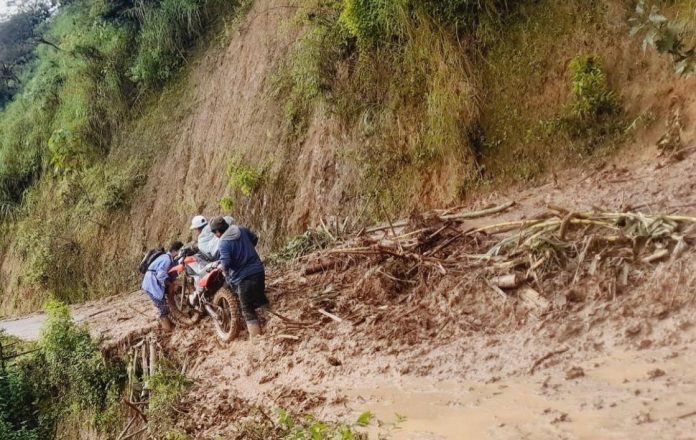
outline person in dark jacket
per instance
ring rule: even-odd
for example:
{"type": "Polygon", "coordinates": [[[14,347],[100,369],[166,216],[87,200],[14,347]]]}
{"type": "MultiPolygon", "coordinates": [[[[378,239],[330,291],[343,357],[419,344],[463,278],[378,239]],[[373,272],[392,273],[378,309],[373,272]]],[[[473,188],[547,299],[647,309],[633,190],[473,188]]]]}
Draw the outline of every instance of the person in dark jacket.
{"type": "Polygon", "coordinates": [[[239,296],[242,311],[249,333],[250,339],[260,334],[261,330],[256,310],[260,308],[270,308],[265,292],[265,271],[264,266],[255,248],[258,241],[257,236],[248,229],[237,225],[230,225],[221,217],[217,217],[210,221],[211,231],[220,239],[219,246],[219,262],[223,266],[227,281],[230,286],[236,289],[239,296]]]}

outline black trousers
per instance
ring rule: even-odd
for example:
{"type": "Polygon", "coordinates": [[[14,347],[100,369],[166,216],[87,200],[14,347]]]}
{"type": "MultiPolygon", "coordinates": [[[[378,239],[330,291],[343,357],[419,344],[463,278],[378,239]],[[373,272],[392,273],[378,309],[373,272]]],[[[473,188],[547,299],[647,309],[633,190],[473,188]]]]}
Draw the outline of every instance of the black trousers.
{"type": "Polygon", "coordinates": [[[265,293],[265,272],[261,272],[250,276],[240,281],[237,287],[238,296],[239,296],[242,314],[246,321],[256,321],[259,319],[255,310],[270,303],[265,293]]]}

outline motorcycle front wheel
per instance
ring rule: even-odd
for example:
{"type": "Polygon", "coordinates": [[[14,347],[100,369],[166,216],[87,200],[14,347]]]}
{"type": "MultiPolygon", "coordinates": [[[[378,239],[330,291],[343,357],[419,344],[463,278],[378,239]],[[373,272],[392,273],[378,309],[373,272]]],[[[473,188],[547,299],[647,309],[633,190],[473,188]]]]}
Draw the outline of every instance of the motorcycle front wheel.
{"type": "Polygon", "coordinates": [[[189,304],[188,296],[193,290],[193,280],[184,279],[183,282],[176,282],[169,285],[166,292],[166,300],[172,316],[176,323],[184,327],[190,327],[198,323],[202,317],[201,313],[189,304]]]}
{"type": "Polygon", "coordinates": [[[242,323],[239,304],[236,295],[226,287],[222,287],[214,296],[212,301],[217,316],[213,316],[213,325],[216,335],[221,342],[225,343],[230,341],[236,337],[240,332],[242,327],[242,323]]]}

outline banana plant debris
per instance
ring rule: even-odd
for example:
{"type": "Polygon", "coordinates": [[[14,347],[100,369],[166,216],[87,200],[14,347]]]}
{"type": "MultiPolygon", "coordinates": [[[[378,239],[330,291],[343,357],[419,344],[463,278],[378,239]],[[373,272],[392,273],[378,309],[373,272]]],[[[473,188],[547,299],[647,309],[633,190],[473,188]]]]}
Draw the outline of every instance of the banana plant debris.
{"type": "MultiPolygon", "coordinates": [[[[678,259],[696,240],[696,218],[676,215],[657,215],[638,212],[610,212],[599,210],[575,212],[551,205],[547,212],[532,219],[472,226],[465,220],[501,212],[515,204],[507,203],[477,212],[443,215],[436,212],[412,217],[406,221],[393,222],[392,227],[376,227],[336,243],[333,247],[307,255],[290,264],[270,284],[271,289],[284,294],[306,291],[313,307],[302,314],[302,320],[329,318],[339,323],[345,320],[354,324],[376,319],[374,311],[366,307],[385,295],[414,306],[416,310],[425,306],[420,300],[430,297],[426,293],[443,278],[456,279],[455,291],[488,290],[495,300],[522,302],[540,316],[574,302],[615,298],[660,262],[678,259]],[[581,293],[589,280],[606,288],[596,290],[590,299],[581,293]]],[[[299,324],[286,319],[282,324],[288,330],[309,327],[319,322],[299,324]]],[[[409,318],[410,312],[396,316],[385,314],[380,319],[396,320],[409,318]]]]}

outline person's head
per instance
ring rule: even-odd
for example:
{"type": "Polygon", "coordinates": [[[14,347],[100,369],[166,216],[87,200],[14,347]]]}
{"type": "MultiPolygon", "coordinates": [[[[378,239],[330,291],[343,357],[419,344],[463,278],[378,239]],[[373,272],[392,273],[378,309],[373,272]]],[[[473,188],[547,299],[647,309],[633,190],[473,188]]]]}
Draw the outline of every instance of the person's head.
{"type": "Polygon", "coordinates": [[[216,217],[210,221],[210,226],[211,230],[215,235],[216,237],[220,237],[226,232],[229,227],[229,225],[223,217],[216,217]]]}
{"type": "Polygon", "coordinates": [[[168,251],[173,258],[176,258],[180,250],[183,248],[184,244],[180,241],[175,241],[170,244],[168,251]]]}
{"type": "Polygon", "coordinates": [[[192,218],[190,229],[195,231],[196,234],[199,235],[208,223],[207,219],[203,216],[201,215],[197,215],[192,218]]]}

